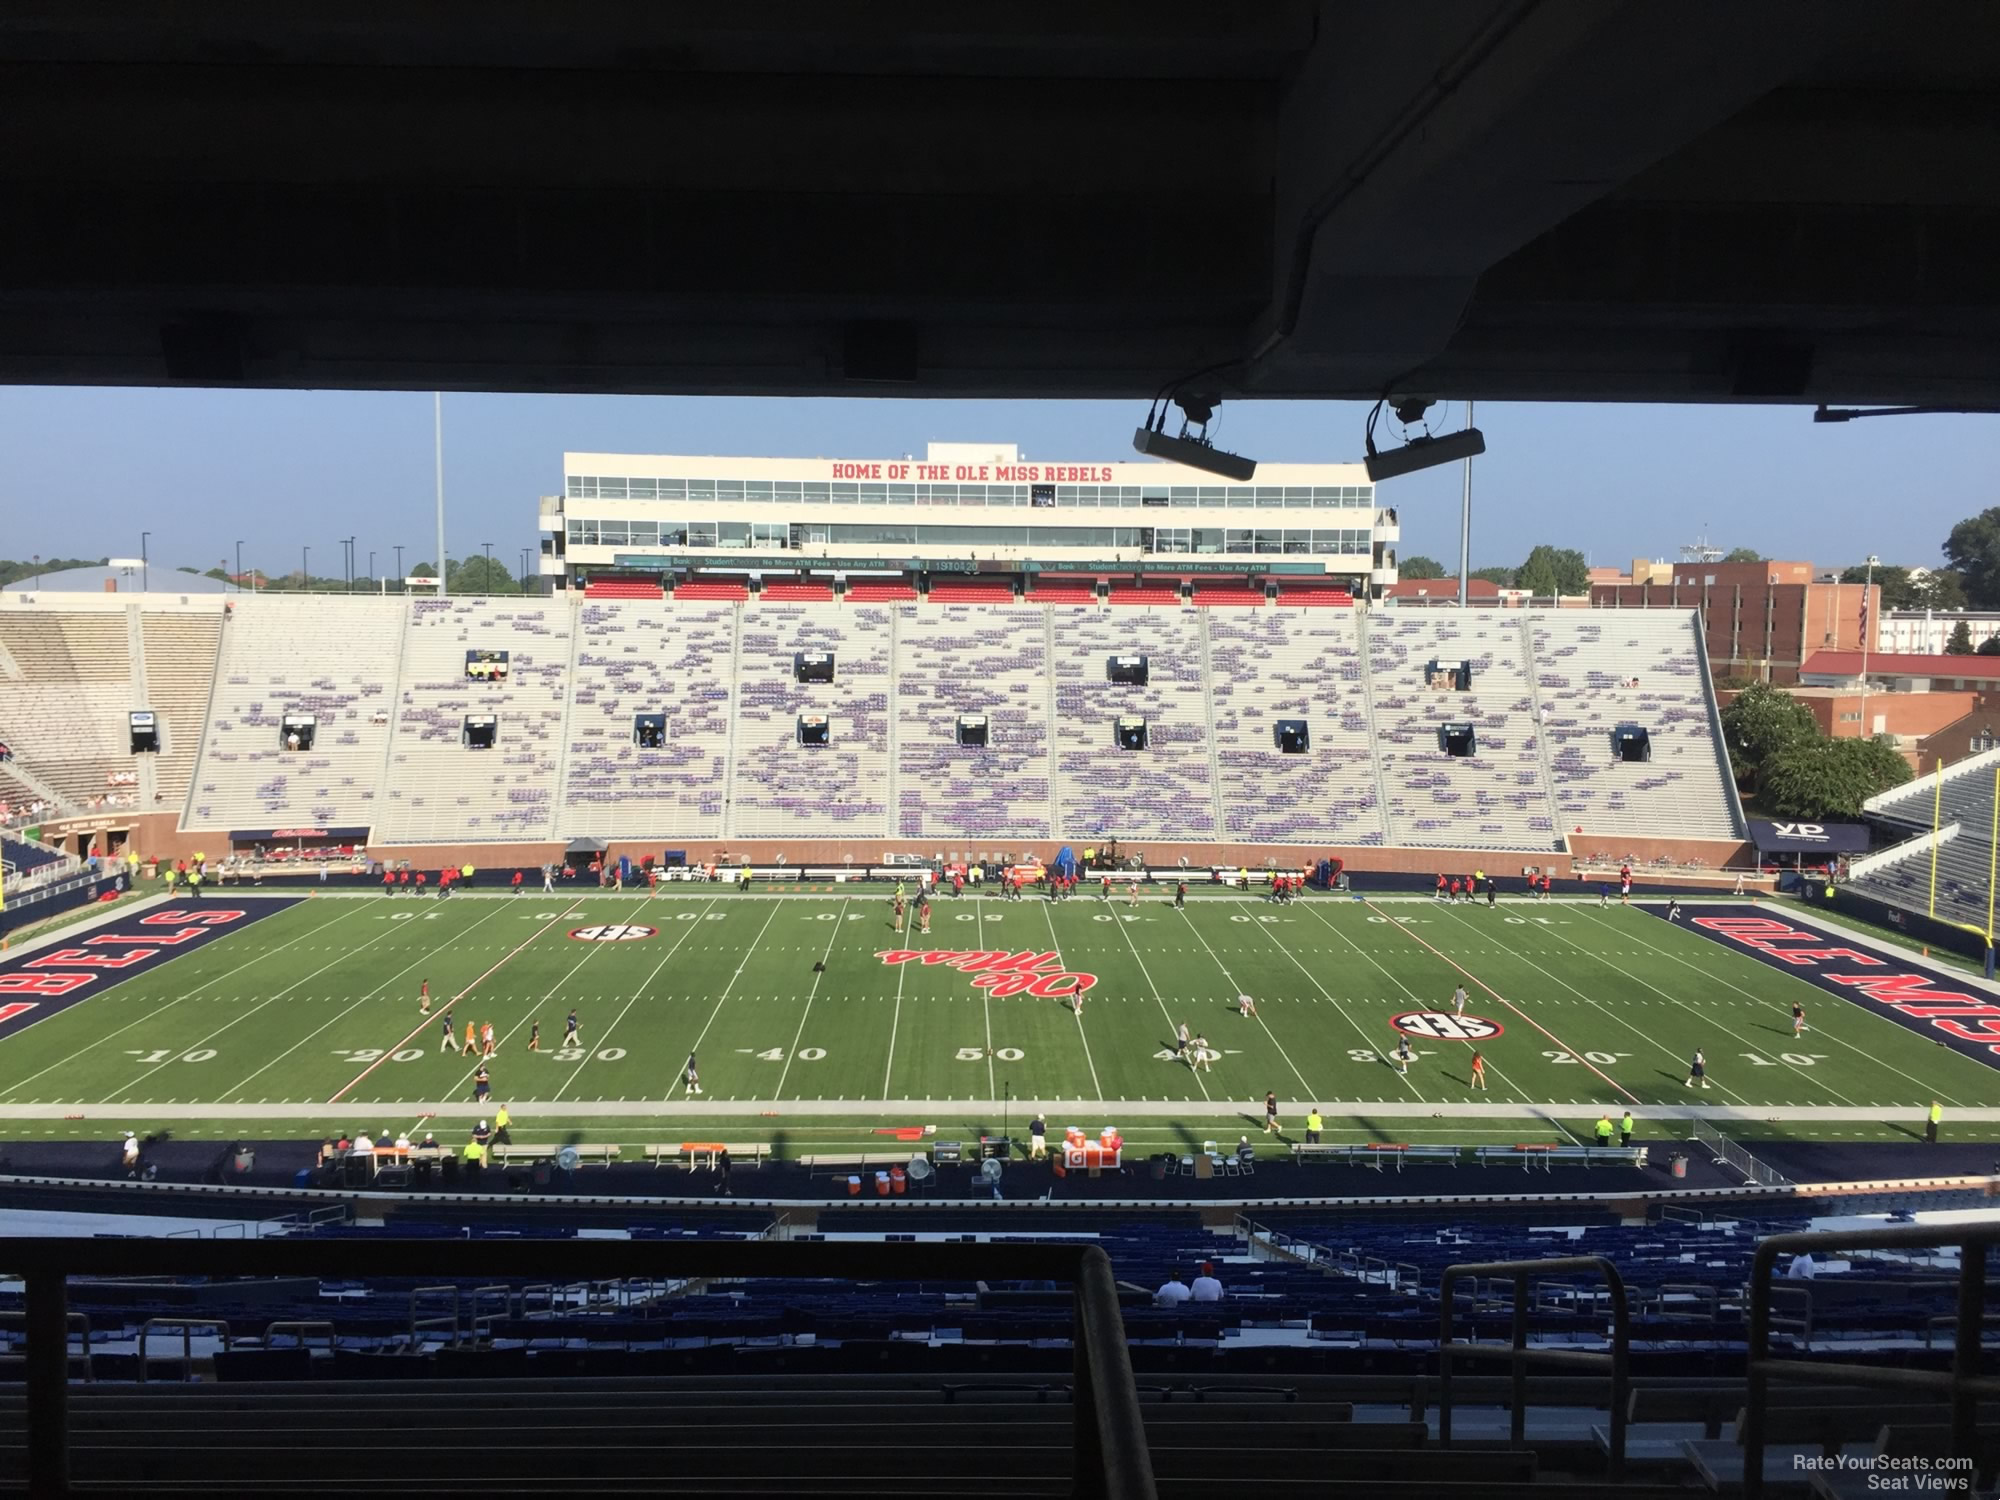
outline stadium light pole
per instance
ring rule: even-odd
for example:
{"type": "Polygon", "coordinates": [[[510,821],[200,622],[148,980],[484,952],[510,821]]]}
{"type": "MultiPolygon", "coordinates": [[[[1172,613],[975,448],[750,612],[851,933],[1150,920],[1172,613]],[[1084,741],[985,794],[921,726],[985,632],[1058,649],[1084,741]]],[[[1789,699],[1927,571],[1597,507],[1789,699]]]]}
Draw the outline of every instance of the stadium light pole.
{"type": "Polygon", "coordinates": [[[1867,709],[1868,693],[1870,602],[1872,594],[1872,576],[1874,568],[1879,564],[1879,557],[1871,553],[1866,560],[1867,571],[1861,610],[1862,627],[1861,632],[1862,663],[1860,712],[1861,716],[1860,732],[1863,739],[1872,738],[1868,731],[1867,709]]]}
{"type": "Polygon", "coordinates": [[[243,573],[241,554],[243,543],[242,539],[237,539],[235,543],[236,573],[236,582],[239,593],[243,591],[242,579],[243,573]]]}
{"type": "Polygon", "coordinates": [[[142,593],[149,592],[149,572],[148,551],[149,531],[142,531],[142,593]]]}
{"type": "Polygon", "coordinates": [[[445,512],[444,473],[442,449],[442,397],[440,392],[434,392],[434,453],[436,500],[437,572],[437,597],[442,598],[447,594],[447,564],[445,534],[445,512]]]}
{"type": "Polygon", "coordinates": [[[531,548],[524,546],[521,550],[521,567],[518,592],[525,594],[526,590],[526,580],[530,563],[531,548]]]}
{"type": "Polygon", "coordinates": [[[351,595],[355,578],[355,565],[358,538],[351,536],[344,541],[347,549],[347,590],[351,595]]]}
{"type": "Polygon", "coordinates": [[[394,549],[396,556],[396,570],[399,583],[399,593],[405,590],[402,556],[404,549],[402,545],[396,545],[394,549]]]}
{"type": "Polygon", "coordinates": [[[375,551],[371,549],[367,555],[368,559],[366,576],[373,580],[378,582],[378,592],[382,592],[379,580],[375,578],[375,551]]]}
{"type": "Polygon", "coordinates": [[[302,545],[301,592],[309,591],[309,545],[302,545]]]}
{"type": "Polygon", "coordinates": [[[491,591],[491,570],[493,542],[485,541],[481,543],[488,566],[483,581],[482,593],[490,595],[491,591]]]}
{"type": "MultiPolygon", "coordinates": [[[[1472,460],[1469,454],[1464,462],[1461,507],[1460,560],[1458,586],[1458,605],[1462,609],[1468,606],[1469,584],[1469,542],[1471,519],[1472,460]]],[[[1466,427],[1469,431],[1474,425],[1474,401],[1468,400],[1466,408],[1466,427]]]]}

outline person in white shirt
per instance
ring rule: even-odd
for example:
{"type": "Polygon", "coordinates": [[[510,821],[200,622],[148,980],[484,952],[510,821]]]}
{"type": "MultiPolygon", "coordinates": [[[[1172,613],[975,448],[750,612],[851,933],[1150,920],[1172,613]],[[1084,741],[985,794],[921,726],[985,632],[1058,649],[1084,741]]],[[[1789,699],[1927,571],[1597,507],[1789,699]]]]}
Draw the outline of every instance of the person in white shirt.
{"type": "Polygon", "coordinates": [[[1794,1257],[1787,1270],[1787,1277],[1797,1279],[1813,1279],[1816,1274],[1816,1267],[1810,1252],[1804,1252],[1794,1257]]]}
{"type": "Polygon", "coordinates": [[[1158,1290],[1155,1297],[1156,1305],[1163,1307],[1176,1307],[1189,1300],[1192,1295],[1190,1289],[1181,1278],[1180,1273],[1176,1272],[1158,1290]]]}
{"type": "Polygon", "coordinates": [[[122,1163],[125,1170],[129,1173],[137,1172],[140,1160],[140,1144],[135,1133],[127,1131],[122,1142],[122,1163]]]}
{"type": "Polygon", "coordinates": [[[374,1141],[363,1132],[356,1135],[353,1139],[351,1149],[354,1154],[372,1154],[374,1150],[374,1141]]]}
{"type": "Polygon", "coordinates": [[[407,1133],[398,1133],[395,1139],[395,1145],[396,1149],[406,1151],[410,1149],[411,1143],[407,1133]]]}
{"type": "Polygon", "coordinates": [[[1191,1292],[1192,1300],[1197,1303],[1220,1302],[1223,1296],[1222,1285],[1208,1266],[1204,1265],[1202,1272],[1193,1282],[1191,1292]]]}

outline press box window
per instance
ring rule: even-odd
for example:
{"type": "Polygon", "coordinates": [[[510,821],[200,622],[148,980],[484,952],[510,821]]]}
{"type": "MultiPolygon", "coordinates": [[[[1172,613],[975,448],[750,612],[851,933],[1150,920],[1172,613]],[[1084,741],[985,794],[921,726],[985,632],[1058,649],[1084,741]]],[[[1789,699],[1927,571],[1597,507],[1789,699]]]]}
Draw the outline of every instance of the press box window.
{"type": "Polygon", "coordinates": [[[505,681],[508,675],[509,653],[505,651],[479,650],[467,650],[465,672],[468,678],[480,681],[505,681]]]}
{"type": "Polygon", "coordinates": [[[462,729],[462,742],[466,748],[476,750],[491,749],[495,743],[497,730],[497,719],[491,715],[472,715],[464,717],[462,729]]]}
{"type": "Polygon", "coordinates": [[[966,747],[984,747],[988,744],[989,726],[987,717],[983,715],[960,715],[956,722],[956,738],[958,745],[966,747]]]}
{"type": "Polygon", "coordinates": [[[287,751],[311,751],[316,735],[316,717],[309,715],[287,715],[282,716],[281,727],[281,743],[287,751]]]}
{"type": "Polygon", "coordinates": [[[830,745],[830,720],[821,715],[800,715],[797,720],[796,729],[797,744],[810,747],[830,745]]]}
{"type": "Polygon", "coordinates": [[[1470,757],[1476,755],[1476,737],[1474,725],[1468,723],[1449,723],[1441,726],[1438,732],[1440,747],[1446,755],[1457,758],[1470,757]]]}
{"type": "Polygon", "coordinates": [[[1469,662],[1433,660],[1426,665],[1425,674],[1427,686],[1435,691],[1470,691],[1472,684],[1472,672],[1469,662]]]}
{"type": "Polygon", "coordinates": [[[1649,733],[1645,728],[1633,723],[1621,723],[1612,730],[1612,749],[1617,760],[1628,763],[1644,763],[1651,759],[1651,749],[1649,733]]]}
{"type": "Polygon", "coordinates": [[[1279,719],[1275,724],[1274,731],[1277,748],[1284,754],[1304,754],[1310,749],[1310,737],[1307,721],[1300,719],[1279,719]]]}
{"type": "Polygon", "coordinates": [[[802,683],[831,683],[834,679],[834,657],[829,652],[795,652],[794,671],[795,680],[802,683]]]}
{"type": "Polygon", "coordinates": [[[1133,685],[1146,685],[1149,681],[1149,658],[1144,655],[1116,655],[1109,658],[1107,667],[1108,681],[1133,685]]]}
{"type": "Polygon", "coordinates": [[[132,711],[129,716],[130,754],[157,753],[161,747],[159,722],[152,711],[132,711]]]}
{"type": "Polygon", "coordinates": [[[634,743],[643,749],[663,749],[666,733],[666,722],[664,714],[639,714],[634,718],[634,743]]]}
{"type": "Polygon", "coordinates": [[[1122,750],[1133,751],[1147,750],[1149,741],[1148,724],[1146,718],[1134,716],[1122,716],[1117,719],[1115,729],[1117,746],[1122,750]]]}

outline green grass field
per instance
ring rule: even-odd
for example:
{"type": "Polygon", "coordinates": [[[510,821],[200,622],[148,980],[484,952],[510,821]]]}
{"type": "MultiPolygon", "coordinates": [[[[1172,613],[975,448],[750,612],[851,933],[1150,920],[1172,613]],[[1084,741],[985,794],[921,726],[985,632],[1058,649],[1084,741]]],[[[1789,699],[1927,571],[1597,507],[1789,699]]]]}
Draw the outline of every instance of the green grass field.
{"type": "Polygon", "coordinates": [[[349,1127],[414,1127],[435,1115],[441,1138],[474,1117],[471,1059],[440,1051],[440,1012],[496,1027],[493,1101],[510,1105],[516,1138],[640,1142],[781,1137],[795,1149],[864,1143],[875,1126],[936,1124],[944,1134],[1022,1126],[1038,1103],[1056,1125],[1115,1123],[1140,1148],[1257,1131],[1270,1089],[1293,1136],[1311,1103],[1324,1107],[1330,1139],[1554,1141],[1585,1133],[1601,1108],[1732,1108],[1767,1133],[1901,1140],[1933,1094],[1955,1109],[2000,1106],[2000,1072],[1642,910],[1562,902],[1444,907],[1425,900],[1268,902],[1204,895],[1179,914],[1167,900],[938,900],[929,937],[896,932],[885,895],[709,896],[313,898],[66,1008],[0,1041],[0,1135],[16,1138],[104,1137],[111,1129],[166,1130],[178,1136],[313,1136],[349,1127]],[[993,993],[957,967],[877,957],[891,949],[1055,952],[1061,970],[1096,975],[1078,1016],[1065,999],[993,993]],[[1482,1039],[1490,1088],[1470,1089],[1470,1041],[1417,1036],[1407,1077],[1392,1066],[1395,1015],[1443,1010],[1460,981],[1472,992],[1466,1013],[1503,1029],[1482,1039]],[[1191,1070],[1171,1049],[1181,1021],[1209,1041],[1207,1065],[1191,1070]],[[1707,1052],[1711,1089],[1684,1086],[1695,1048],[1707,1052]],[[690,1099],[680,1069],[696,1049],[704,1094],[690,1099]],[[564,1016],[578,1009],[583,1047],[563,1049],[564,1016]],[[1796,996],[1812,1028],[1795,1041],[1789,1011],[1796,996]],[[416,1001],[423,978],[436,998],[427,1020],[416,1001]],[[1257,997],[1256,1018],[1236,1014],[1239,992],[1257,997]],[[543,1050],[526,1050],[537,1018],[543,1050]]]}

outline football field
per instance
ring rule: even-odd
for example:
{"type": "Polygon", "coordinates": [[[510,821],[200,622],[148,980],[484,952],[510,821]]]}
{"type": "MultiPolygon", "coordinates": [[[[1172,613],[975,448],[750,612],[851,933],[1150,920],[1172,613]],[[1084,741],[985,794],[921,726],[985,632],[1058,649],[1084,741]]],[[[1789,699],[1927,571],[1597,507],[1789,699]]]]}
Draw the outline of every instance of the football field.
{"type": "MultiPolygon", "coordinates": [[[[406,897],[215,892],[196,915],[156,900],[15,953],[0,1033],[0,1134],[13,1138],[106,1137],[123,1128],[184,1136],[293,1137],[434,1121],[442,1140],[505,1101],[519,1138],[624,1143],[783,1138],[795,1149],[865,1144],[878,1126],[1024,1135],[1026,1115],[1044,1106],[1054,1126],[1115,1124],[1141,1149],[1260,1130],[1268,1090],[1292,1140],[1315,1103],[1328,1115],[1327,1140],[1562,1141],[1586,1135],[1601,1109],[1706,1113],[1726,1132],[1901,1140],[1934,1096],[1956,1111],[2000,1106],[2000,1075],[1985,1048],[1953,1050],[1858,995],[1847,996],[1643,908],[1568,901],[1461,904],[1319,896],[1288,905],[1204,892],[1180,911],[1155,887],[1138,899],[939,898],[927,935],[895,922],[886,890],[825,893],[406,897]],[[494,1027],[490,1102],[474,1101],[475,1058],[462,1055],[466,1023],[494,1027]],[[1706,1055],[1707,1089],[1686,1084],[1696,1049],[1706,1055]],[[1488,1087],[1473,1089],[1473,1051],[1484,1054],[1488,1087]],[[690,1051],[698,1056],[700,1095],[682,1077],[690,1051]],[[1180,1024],[1207,1045],[1175,1052],[1180,1024]],[[1793,1002],[1804,1004],[1808,1030],[1793,1035],[1793,1002]],[[49,974],[85,973],[62,995],[49,974]],[[571,1009],[580,1039],[564,1045],[571,1009]]],[[[1747,908],[1689,904],[1689,919],[1747,908]]]]}

